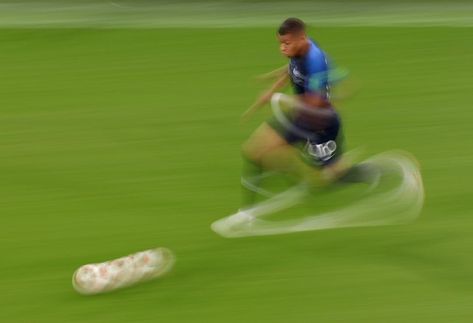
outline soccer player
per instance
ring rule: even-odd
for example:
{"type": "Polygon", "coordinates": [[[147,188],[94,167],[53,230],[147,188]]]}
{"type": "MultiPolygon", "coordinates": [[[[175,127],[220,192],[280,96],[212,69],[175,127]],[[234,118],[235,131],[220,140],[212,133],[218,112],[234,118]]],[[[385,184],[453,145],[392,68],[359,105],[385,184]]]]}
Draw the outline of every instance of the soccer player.
{"type": "MultiPolygon", "coordinates": [[[[281,53],[289,59],[288,65],[264,76],[277,79],[273,85],[243,114],[243,118],[248,118],[258,109],[270,101],[274,93],[283,88],[290,82],[294,89],[295,95],[292,110],[273,117],[261,125],[257,129],[243,146],[242,153],[248,164],[242,179],[249,181],[264,170],[281,172],[291,175],[301,181],[307,181],[313,185],[322,186],[338,178],[349,168],[342,160],[342,139],[340,118],[331,104],[329,95],[330,87],[329,73],[331,67],[327,56],[313,40],[307,36],[304,22],[296,18],[289,18],[282,23],[277,32],[281,53]]],[[[253,196],[250,194],[244,204],[253,204],[253,196]]]]}

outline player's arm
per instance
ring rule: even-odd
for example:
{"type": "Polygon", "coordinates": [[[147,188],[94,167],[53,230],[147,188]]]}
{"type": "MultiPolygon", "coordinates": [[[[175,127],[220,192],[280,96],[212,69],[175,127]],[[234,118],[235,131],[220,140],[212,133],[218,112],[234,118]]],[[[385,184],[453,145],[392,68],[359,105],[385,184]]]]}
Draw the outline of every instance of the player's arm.
{"type": "Polygon", "coordinates": [[[257,76],[256,79],[264,81],[267,80],[273,80],[278,79],[285,74],[287,74],[288,65],[287,64],[283,66],[270,72],[263,74],[257,76]]]}
{"type": "Polygon", "coordinates": [[[245,111],[242,116],[242,119],[247,119],[253,115],[257,110],[270,101],[273,94],[283,88],[288,84],[289,76],[286,68],[286,72],[279,77],[268,90],[263,93],[250,107],[250,108],[245,111]]]}

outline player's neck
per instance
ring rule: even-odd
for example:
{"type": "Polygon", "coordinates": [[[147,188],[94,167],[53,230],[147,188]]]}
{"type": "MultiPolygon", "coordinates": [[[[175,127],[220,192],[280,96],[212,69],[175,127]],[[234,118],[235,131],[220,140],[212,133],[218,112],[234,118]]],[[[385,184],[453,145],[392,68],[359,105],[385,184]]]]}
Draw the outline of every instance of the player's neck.
{"type": "Polygon", "coordinates": [[[304,57],[308,52],[310,48],[310,42],[308,38],[307,40],[302,47],[298,55],[296,56],[300,57],[304,57]]]}

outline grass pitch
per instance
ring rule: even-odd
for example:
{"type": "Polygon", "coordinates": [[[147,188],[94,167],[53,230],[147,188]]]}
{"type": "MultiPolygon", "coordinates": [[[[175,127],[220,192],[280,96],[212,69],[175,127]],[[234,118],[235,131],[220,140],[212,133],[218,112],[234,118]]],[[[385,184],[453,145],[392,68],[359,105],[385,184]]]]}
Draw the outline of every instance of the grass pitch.
{"type": "Polygon", "coordinates": [[[246,126],[239,126],[239,116],[263,87],[251,81],[252,76],[283,64],[271,28],[204,29],[0,29],[2,73],[0,80],[1,133],[0,186],[0,231],[2,263],[0,270],[0,322],[435,322],[469,322],[473,314],[472,271],[473,219],[471,214],[472,172],[471,110],[472,30],[468,28],[431,27],[427,28],[321,27],[311,33],[338,63],[349,68],[364,85],[359,95],[339,107],[344,119],[348,148],[364,146],[368,155],[397,147],[412,152],[421,164],[426,190],[426,205],[419,221],[407,226],[347,229],[229,240],[218,237],[209,229],[209,223],[234,211],[239,205],[240,144],[264,117],[264,112],[246,126]],[[84,297],[73,292],[70,275],[82,264],[107,260],[155,246],[169,247],[178,257],[174,272],[163,279],[107,295],[84,297]]]}

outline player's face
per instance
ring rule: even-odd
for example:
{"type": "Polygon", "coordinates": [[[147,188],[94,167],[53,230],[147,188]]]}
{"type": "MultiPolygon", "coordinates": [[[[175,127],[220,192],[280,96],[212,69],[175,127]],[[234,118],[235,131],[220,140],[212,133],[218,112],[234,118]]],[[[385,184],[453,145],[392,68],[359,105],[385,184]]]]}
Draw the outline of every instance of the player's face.
{"type": "Polygon", "coordinates": [[[278,39],[280,43],[280,50],[282,54],[289,58],[291,58],[299,55],[307,42],[306,37],[304,33],[294,34],[289,33],[285,35],[278,35],[278,39]]]}

